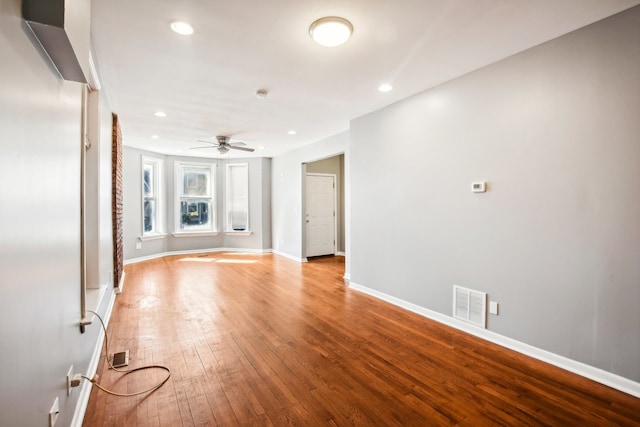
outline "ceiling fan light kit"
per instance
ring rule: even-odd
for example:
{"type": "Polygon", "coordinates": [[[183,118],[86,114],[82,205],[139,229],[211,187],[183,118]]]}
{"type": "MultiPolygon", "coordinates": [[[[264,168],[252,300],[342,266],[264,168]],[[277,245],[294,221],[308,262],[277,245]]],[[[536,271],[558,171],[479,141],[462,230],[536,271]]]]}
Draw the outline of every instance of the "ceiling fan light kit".
{"type": "Polygon", "coordinates": [[[315,42],[326,47],[335,47],[344,44],[351,36],[353,32],[353,25],[347,20],[343,18],[334,16],[330,16],[321,18],[313,22],[309,29],[309,33],[315,42]]]}
{"type": "Polygon", "coordinates": [[[253,152],[256,150],[245,146],[245,142],[229,142],[231,137],[225,136],[216,136],[217,142],[213,142],[205,140],[197,140],[200,142],[204,142],[212,145],[209,146],[193,147],[190,149],[196,149],[217,148],[220,155],[225,155],[231,150],[239,150],[249,152],[253,152]]]}
{"type": "Polygon", "coordinates": [[[184,35],[191,35],[195,32],[194,31],[193,27],[189,24],[185,22],[178,21],[172,22],[170,26],[173,31],[179,34],[184,35]]]}

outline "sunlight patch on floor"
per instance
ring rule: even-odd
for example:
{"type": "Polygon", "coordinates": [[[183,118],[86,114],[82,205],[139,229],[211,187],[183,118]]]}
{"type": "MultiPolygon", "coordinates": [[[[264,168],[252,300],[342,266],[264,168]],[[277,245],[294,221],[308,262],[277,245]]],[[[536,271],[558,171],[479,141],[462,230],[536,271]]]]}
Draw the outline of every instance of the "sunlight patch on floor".
{"type": "Polygon", "coordinates": [[[186,257],[188,258],[182,258],[178,261],[185,262],[202,262],[206,263],[216,261],[216,259],[214,258],[205,258],[199,257],[201,258],[186,257]]]}
{"type": "Polygon", "coordinates": [[[248,264],[252,264],[258,262],[255,260],[238,260],[240,259],[234,260],[223,259],[219,259],[215,261],[218,263],[231,263],[248,264]]]}

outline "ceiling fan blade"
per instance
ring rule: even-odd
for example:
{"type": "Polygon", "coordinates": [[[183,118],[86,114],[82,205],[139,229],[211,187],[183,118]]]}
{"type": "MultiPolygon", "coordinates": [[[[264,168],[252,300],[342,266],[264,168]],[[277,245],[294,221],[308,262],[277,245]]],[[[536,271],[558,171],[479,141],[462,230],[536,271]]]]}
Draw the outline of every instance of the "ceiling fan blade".
{"type": "Polygon", "coordinates": [[[240,150],[250,152],[254,152],[255,150],[256,149],[243,147],[233,145],[229,145],[229,148],[237,150],[240,150]]]}
{"type": "Polygon", "coordinates": [[[228,145],[233,146],[245,146],[247,145],[243,142],[238,141],[238,142],[229,143],[228,145]]]}
{"type": "Polygon", "coordinates": [[[212,146],[202,146],[200,147],[190,147],[190,149],[209,149],[216,148],[218,147],[212,146]]]}
{"type": "Polygon", "coordinates": [[[210,144],[212,144],[214,147],[219,145],[219,143],[218,142],[214,142],[206,140],[200,140],[200,139],[196,141],[201,142],[202,142],[210,144]]]}

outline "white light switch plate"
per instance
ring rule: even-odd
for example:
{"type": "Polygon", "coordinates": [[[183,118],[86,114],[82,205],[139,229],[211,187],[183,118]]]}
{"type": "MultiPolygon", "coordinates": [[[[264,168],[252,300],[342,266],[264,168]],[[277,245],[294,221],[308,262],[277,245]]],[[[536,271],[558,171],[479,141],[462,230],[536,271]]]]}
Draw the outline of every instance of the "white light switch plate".
{"type": "Polygon", "coordinates": [[[498,303],[494,301],[490,301],[489,304],[489,313],[491,314],[498,315],[498,303]]]}

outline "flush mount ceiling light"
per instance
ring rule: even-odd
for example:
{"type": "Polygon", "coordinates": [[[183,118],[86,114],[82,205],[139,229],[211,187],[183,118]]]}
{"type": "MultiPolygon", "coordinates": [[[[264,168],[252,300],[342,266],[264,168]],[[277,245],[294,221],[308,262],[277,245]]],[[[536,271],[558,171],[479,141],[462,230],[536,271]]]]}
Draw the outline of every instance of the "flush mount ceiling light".
{"type": "Polygon", "coordinates": [[[349,21],[343,18],[331,16],[332,17],[324,17],[317,20],[312,23],[309,29],[310,36],[320,45],[328,47],[333,47],[341,45],[349,39],[353,31],[353,26],[349,21]]]}
{"type": "Polygon", "coordinates": [[[176,22],[171,23],[171,29],[175,32],[182,35],[189,35],[193,34],[194,30],[192,26],[187,23],[178,21],[174,21],[176,22]]]}
{"type": "Polygon", "coordinates": [[[389,84],[383,84],[379,86],[378,89],[381,92],[388,92],[392,90],[393,88],[393,86],[389,84]]]}
{"type": "Polygon", "coordinates": [[[165,117],[167,116],[165,112],[161,111],[158,111],[153,114],[157,117],[165,117]]]}

